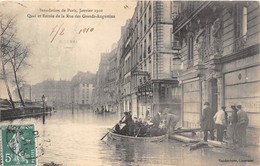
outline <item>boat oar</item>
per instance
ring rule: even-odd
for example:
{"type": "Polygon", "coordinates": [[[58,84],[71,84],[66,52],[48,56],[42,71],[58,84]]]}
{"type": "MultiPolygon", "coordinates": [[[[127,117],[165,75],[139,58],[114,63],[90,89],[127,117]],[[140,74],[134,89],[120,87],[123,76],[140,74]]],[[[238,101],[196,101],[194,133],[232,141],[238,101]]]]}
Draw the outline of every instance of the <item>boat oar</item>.
{"type": "Polygon", "coordinates": [[[142,127],[140,127],[135,137],[138,137],[140,131],[142,127]]]}
{"type": "MultiPolygon", "coordinates": [[[[100,139],[101,140],[102,140],[108,135],[109,131],[100,139]]],[[[120,121],[124,119],[123,118],[126,116],[123,116],[120,121]]],[[[113,130],[117,124],[112,128],[113,130]]]]}

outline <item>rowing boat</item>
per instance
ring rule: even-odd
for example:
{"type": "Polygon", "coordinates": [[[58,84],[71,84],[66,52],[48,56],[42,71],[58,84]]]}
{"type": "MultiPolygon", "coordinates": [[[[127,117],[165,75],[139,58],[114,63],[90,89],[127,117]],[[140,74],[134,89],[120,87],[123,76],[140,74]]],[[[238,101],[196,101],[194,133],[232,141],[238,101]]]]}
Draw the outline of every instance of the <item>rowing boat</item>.
{"type": "Polygon", "coordinates": [[[129,136],[117,134],[112,131],[114,130],[109,129],[108,137],[111,139],[119,141],[132,141],[147,142],[160,142],[168,139],[168,135],[167,134],[159,136],[149,137],[139,137],[129,136]]]}

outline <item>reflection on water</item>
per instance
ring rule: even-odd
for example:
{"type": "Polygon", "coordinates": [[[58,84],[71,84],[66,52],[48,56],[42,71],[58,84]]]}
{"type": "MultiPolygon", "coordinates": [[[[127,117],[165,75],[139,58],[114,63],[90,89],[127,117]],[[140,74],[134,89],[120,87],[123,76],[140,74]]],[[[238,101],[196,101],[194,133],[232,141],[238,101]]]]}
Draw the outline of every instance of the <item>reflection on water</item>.
{"type": "Polygon", "coordinates": [[[46,118],[46,124],[42,125],[41,119],[32,119],[16,120],[12,122],[1,122],[1,124],[28,124],[33,123],[40,134],[37,144],[39,157],[38,160],[39,165],[52,162],[68,166],[102,165],[106,166],[127,165],[180,165],[204,166],[213,165],[237,165],[254,164],[252,163],[220,163],[218,159],[250,159],[250,157],[244,156],[227,150],[210,148],[205,148],[191,151],[181,143],[170,140],[168,141],[156,143],[120,142],[113,141],[106,138],[102,141],[99,140],[107,133],[107,128],[112,128],[120,118],[118,115],[96,115],[90,111],[74,111],[74,114],[70,111],[59,111],[52,115],[46,118]]]}

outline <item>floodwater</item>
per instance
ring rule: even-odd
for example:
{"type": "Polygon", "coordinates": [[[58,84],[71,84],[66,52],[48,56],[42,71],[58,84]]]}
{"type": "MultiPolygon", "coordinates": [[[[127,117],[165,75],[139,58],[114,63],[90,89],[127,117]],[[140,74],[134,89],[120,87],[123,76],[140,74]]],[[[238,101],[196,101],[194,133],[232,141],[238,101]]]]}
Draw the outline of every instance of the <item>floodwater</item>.
{"type": "Polygon", "coordinates": [[[36,128],[39,132],[39,136],[37,140],[38,165],[41,165],[52,162],[66,166],[126,166],[130,165],[141,166],[166,165],[177,166],[181,165],[198,166],[231,165],[239,165],[243,166],[254,165],[258,165],[256,159],[250,157],[230,150],[219,148],[210,148],[210,147],[198,149],[193,151],[189,151],[189,147],[182,143],[171,140],[157,143],[141,143],[116,142],[106,138],[102,141],[100,140],[107,132],[107,128],[112,128],[120,118],[118,115],[96,115],[89,110],[72,112],[63,110],[65,111],[58,111],[47,117],[45,125],[42,124],[42,118],[36,119],[32,118],[1,122],[1,125],[18,124],[35,124],[36,128]],[[254,160],[254,162],[238,162],[243,159],[250,160],[254,160]],[[220,160],[229,160],[229,162],[220,162],[220,160]]]}

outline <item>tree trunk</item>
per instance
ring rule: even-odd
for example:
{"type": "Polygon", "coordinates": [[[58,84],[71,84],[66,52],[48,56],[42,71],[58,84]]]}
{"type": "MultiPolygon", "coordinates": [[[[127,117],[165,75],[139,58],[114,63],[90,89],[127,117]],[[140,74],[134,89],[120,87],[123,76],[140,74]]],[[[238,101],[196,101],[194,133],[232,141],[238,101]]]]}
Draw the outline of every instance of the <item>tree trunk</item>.
{"type": "Polygon", "coordinates": [[[2,67],[3,73],[3,77],[7,91],[9,98],[10,101],[13,109],[15,108],[15,105],[13,100],[12,97],[8,83],[6,75],[5,66],[3,62],[3,59],[2,62],[2,67]]]}
{"type": "Polygon", "coordinates": [[[14,67],[13,68],[13,69],[15,80],[16,85],[17,89],[21,104],[23,105],[21,106],[25,106],[25,104],[22,97],[19,85],[18,83],[17,74],[14,67]]]}

